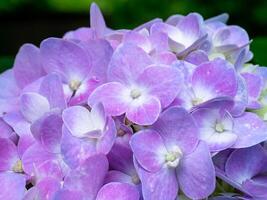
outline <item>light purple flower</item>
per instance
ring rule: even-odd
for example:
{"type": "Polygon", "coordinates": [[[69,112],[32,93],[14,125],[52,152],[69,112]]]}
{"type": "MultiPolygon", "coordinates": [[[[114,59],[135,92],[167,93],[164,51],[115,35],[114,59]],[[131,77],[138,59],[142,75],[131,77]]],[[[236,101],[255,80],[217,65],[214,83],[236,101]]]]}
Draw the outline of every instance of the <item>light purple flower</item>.
{"type": "Polygon", "coordinates": [[[89,98],[89,105],[93,105],[98,102],[102,102],[108,115],[118,116],[126,112],[126,117],[133,122],[142,125],[149,125],[156,121],[162,109],[169,105],[178,93],[180,88],[179,83],[182,80],[178,70],[172,67],[163,65],[152,65],[152,62],[149,56],[141,49],[135,46],[127,44],[118,48],[115,52],[111,60],[108,70],[108,79],[110,82],[102,85],[95,90],[89,98]]]}
{"type": "Polygon", "coordinates": [[[184,16],[179,17],[179,19],[177,23],[173,26],[165,23],[159,22],[161,23],[155,23],[151,28],[151,32],[154,33],[158,32],[165,33],[168,35],[169,39],[169,45],[171,50],[177,53],[178,56],[183,56],[192,51],[200,47],[206,40],[207,36],[204,29],[203,23],[203,19],[199,14],[195,13],[191,13],[190,15],[184,16]]]}
{"type": "Polygon", "coordinates": [[[188,67],[191,65],[185,65],[188,74],[186,74],[188,82],[185,82],[184,88],[183,88],[182,92],[178,94],[176,101],[181,103],[177,104],[189,109],[199,106],[204,103],[220,98],[225,97],[232,98],[236,96],[237,90],[237,78],[236,73],[232,65],[226,61],[221,59],[216,59],[216,60],[204,63],[192,70],[188,71],[188,67]]]}
{"type": "Polygon", "coordinates": [[[231,111],[233,105],[234,105],[232,101],[219,101],[202,108],[193,111],[192,115],[199,129],[199,138],[207,143],[209,147],[211,152],[217,152],[229,148],[242,148],[249,147],[264,141],[267,139],[266,128],[266,123],[262,120],[254,113],[245,112],[240,116],[236,117],[231,115],[229,111],[231,111]]]}
{"type": "Polygon", "coordinates": [[[164,33],[159,32],[153,33],[152,34],[146,29],[142,29],[137,32],[138,31],[130,31],[126,33],[125,34],[123,38],[122,43],[129,43],[137,46],[143,49],[147,54],[151,55],[152,60],[153,59],[154,63],[161,64],[173,64],[171,63],[177,60],[176,55],[172,53],[169,51],[168,42],[168,36],[164,33]]]}
{"type": "Polygon", "coordinates": [[[234,145],[237,139],[237,135],[233,132],[234,125],[234,121],[230,113],[225,110],[203,108],[198,110],[193,113],[193,119],[194,117],[196,123],[199,128],[199,135],[200,139],[204,141],[208,144],[210,151],[214,152],[223,150],[228,148],[234,145]]]}
{"type": "MultiPolygon", "coordinates": [[[[252,54],[249,50],[249,43],[250,43],[248,35],[246,31],[240,27],[239,26],[235,26],[233,25],[229,26],[222,24],[218,25],[214,27],[217,27],[213,31],[210,36],[211,38],[212,47],[209,53],[209,58],[212,59],[219,57],[223,58],[229,61],[239,67],[239,62],[243,63],[243,64],[251,59],[253,55],[252,54]]],[[[207,26],[210,27],[215,24],[211,23],[208,23],[207,26]]]]}
{"type": "Polygon", "coordinates": [[[90,94],[100,82],[97,77],[92,74],[92,64],[91,59],[85,50],[80,46],[74,42],[61,39],[51,38],[42,42],[40,49],[41,51],[41,56],[45,71],[48,73],[57,73],[60,77],[63,84],[64,92],[65,95],[70,104],[75,104],[84,103],[87,99],[90,94]]]}
{"type": "Polygon", "coordinates": [[[167,110],[161,115],[159,119],[152,127],[152,129],[143,130],[135,134],[132,138],[130,142],[137,163],[136,164],[137,169],[142,185],[142,191],[145,199],[173,199],[176,197],[178,190],[178,185],[183,192],[189,197],[195,199],[205,198],[214,191],[215,183],[215,172],[207,146],[201,142],[199,144],[197,137],[198,131],[191,116],[182,108],[174,107],[167,110]]]}
{"type": "Polygon", "coordinates": [[[68,32],[61,38],[49,38],[41,42],[40,48],[30,44],[23,45],[16,56],[13,68],[0,74],[0,182],[1,186],[0,199],[21,200],[108,200],[112,199],[125,200],[172,200],[176,199],[253,200],[267,200],[267,127],[266,123],[267,97],[267,69],[247,63],[254,56],[249,48],[250,40],[245,30],[235,25],[226,25],[229,15],[223,14],[204,20],[200,14],[192,13],[184,16],[179,14],[169,17],[165,22],[157,17],[130,30],[125,29],[115,30],[108,28],[99,7],[93,2],[90,8],[90,27],[81,27],[76,30],[68,32]]]}
{"type": "Polygon", "coordinates": [[[35,92],[26,92],[21,95],[19,99],[20,112],[13,112],[9,113],[4,116],[4,120],[15,130],[17,134],[21,135],[30,134],[30,127],[34,122],[40,118],[45,114],[49,112],[60,112],[60,110],[66,107],[66,103],[64,98],[63,89],[58,76],[54,74],[51,74],[46,76],[42,79],[37,91],[35,92]]]}
{"type": "Polygon", "coordinates": [[[265,175],[267,168],[266,169],[267,157],[266,151],[261,145],[257,145],[249,148],[239,149],[232,152],[228,158],[225,164],[225,171],[219,173],[224,175],[220,177],[230,184],[232,184],[243,192],[253,197],[257,198],[262,199],[266,198],[266,175],[265,175]]]}
{"type": "Polygon", "coordinates": [[[73,106],[64,110],[62,116],[64,124],[63,130],[63,134],[61,144],[61,151],[66,162],[71,166],[76,167],[79,163],[83,162],[86,158],[97,153],[107,154],[110,150],[112,146],[115,141],[116,133],[116,129],[115,124],[112,118],[106,115],[102,104],[96,104],[90,111],[86,108],[81,106],[73,106]]]}

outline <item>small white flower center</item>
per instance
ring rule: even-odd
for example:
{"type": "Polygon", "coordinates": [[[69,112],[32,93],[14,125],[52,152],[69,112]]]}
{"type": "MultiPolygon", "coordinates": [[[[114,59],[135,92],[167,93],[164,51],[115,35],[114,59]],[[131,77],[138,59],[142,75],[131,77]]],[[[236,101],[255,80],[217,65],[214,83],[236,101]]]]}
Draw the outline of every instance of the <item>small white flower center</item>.
{"type": "Polygon", "coordinates": [[[140,180],[137,174],[134,175],[130,178],[132,178],[132,182],[136,185],[140,183],[140,180]]]}
{"type": "Polygon", "coordinates": [[[130,95],[132,99],[136,99],[140,97],[142,93],[141,92],[140,90],[136,89],[132,89],[130,93],[130,95]]]}
{"type": "Polygon", "coordinates": [[[23,173],[22,161],[20,160],[18,160],[12,168],[12,170],[16,173],[23,173]]]}
{"type": "Polygon", "coordinates": [[[203,99],[199,98],[196,98],[192,99],[192,105],[195,106],[200,104],[203,103],[203,99]]]}
{"type": "Polygon", "coordinates": [[[220,133],[224,132],[224,127],[222,123],[218,123],[218,121],[215,125],[215,128],[216,132],[220,133]]]}
{"type": "Polygon", "coordinates": [[[175,168],[176,167],[177,167],[182,156],[182,152],[180,148],[177,146],[175,146],[173,150],[168,152],[165,156],[165,161],[167,165],[167,166],[175,168]]]}
{"type": "Polygon", "coordinates": [[[71,80],[69,84],[70,89],[73,91],[77,91],[81,84],[81,81],[77,80],[71,80]]]}
{"type": "Polygon", "coordinates": [[[226,58],[224,54],[220,53],[212,53],[208,56],[210,60],[213,60],[217,58],[221,58],[225,60],[226,58]]]}

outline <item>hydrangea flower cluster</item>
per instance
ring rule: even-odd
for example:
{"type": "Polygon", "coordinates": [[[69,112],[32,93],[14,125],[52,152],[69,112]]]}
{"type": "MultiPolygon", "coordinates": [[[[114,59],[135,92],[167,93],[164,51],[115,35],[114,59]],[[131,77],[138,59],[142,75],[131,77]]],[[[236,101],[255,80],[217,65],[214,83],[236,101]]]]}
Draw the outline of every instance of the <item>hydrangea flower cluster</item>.
{"type": "Polygon", "coordinates": [[[85,27],[66,33],[63,38],[49,38],[43,41],[39,48],[31,44],[23,45],[17,55],[12,69],[6,71],[0,75],[1,92],[0,97],[0,170],[1,200],[141,200],[210,199],[219,200],[247,199],[262,200],[267,199],[267,127],[265,120],[267,120],[267,69],[248,63],[254,57],[249,48],[250,40],[245,30],[238,26],[225,24],[229,16],[225,14],[205,20],[197,12],[186,15],[173,15],[166,20],[154,19],[132,30],[113,30],[107,27],[98,6],[92,3],[90,13],[90,27],[85,27]]]}

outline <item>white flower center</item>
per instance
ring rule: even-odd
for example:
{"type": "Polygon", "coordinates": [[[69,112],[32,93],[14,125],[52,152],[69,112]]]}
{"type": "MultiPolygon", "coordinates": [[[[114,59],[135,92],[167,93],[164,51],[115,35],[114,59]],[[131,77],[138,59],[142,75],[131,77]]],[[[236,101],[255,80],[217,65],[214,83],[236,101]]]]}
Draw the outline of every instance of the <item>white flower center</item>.
{"type": "Polygon", "coordinates": [[[71,80],[69,84],[70,89],[73,91],[77,91],[81,84],[81,81],[77,80],[71,80]]]}
{"type": "Polygon", "coordinates": [[[192,105],[195,106],[200,104],[203,103],[203,99],[199,98],[196,98],[192,99],[192,105]]]}
{"type": "Polygon", "coordinates": [[[165,161],[167,165],[167,166],[175,168],[176,167],[177,167],[182,156],[182,152],[180,148],[177,146],[175,146],[172,151],[170,151],[166,154],[165,155],[165,161]]]}
{"type": "Polygon", "coordinates": [[[219,133],[225,132],[224,131],[224,127],[222,123],[220,123],[216,122],[215,127],[215,131],[219,133]]]}
{"type": "Polygon", "coordinates": [[[215,53],[212,53],[208,56],[210,60],[213,60],[217,58],[221,58],[225,60],[226,58],[224,54],[220,53],[219,53],[213,52],[215,53]]]}
{"type": "Polygon", "coordinates": [[[140,180],[137,174],[134,175],[130,178],[132,178],[132,182],[136,185],[140,183],[140,180]]]}
{"type": "Polygon", "coordinates": [[[132,99],[135,99],[139,98],[142,94],[140,90],[136,89],[132,89],[130,93],[130,95],[132,99]]]}
{"type": "Polygon", "coordinates": [[[18,160],[12,168],[12,170],[16,173],[23,173],[22,161],[20,160],[18,160]]]}

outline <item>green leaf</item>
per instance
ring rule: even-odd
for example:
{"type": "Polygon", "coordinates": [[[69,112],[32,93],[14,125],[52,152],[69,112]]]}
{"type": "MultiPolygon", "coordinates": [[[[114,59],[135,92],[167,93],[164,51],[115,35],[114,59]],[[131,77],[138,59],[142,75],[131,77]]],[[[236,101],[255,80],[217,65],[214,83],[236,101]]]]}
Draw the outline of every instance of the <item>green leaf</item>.
{"type": "Polygon", "coordinates": [[[2,72],[12,67],[14,61],[14,57],[10,56],[0,56],[0,72],[2,72]]]}
{"type": "Polygon", "coordinates": [[[254,39],[251,45],[251,49],[254,55],[254,63],[263,66],[267,66],[267,37],[258,37],[254,39]]]}

